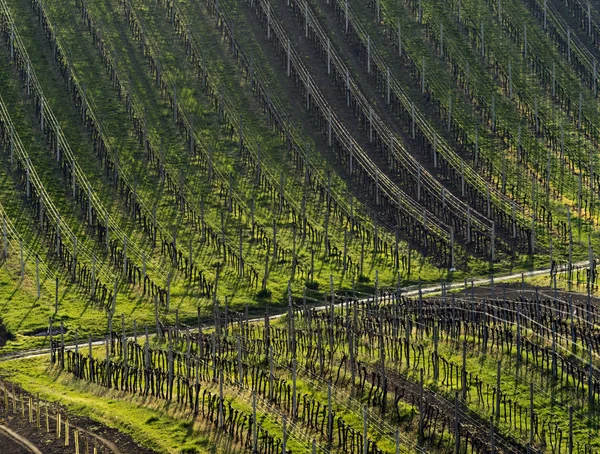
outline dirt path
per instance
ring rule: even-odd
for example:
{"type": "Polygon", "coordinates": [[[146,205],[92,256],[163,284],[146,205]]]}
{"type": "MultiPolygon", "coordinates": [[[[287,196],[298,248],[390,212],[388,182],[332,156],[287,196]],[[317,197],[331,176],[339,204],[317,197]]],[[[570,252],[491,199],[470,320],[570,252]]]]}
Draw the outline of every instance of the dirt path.
{"type": "MultiPolygon", "coordinates": [[[[86,436],[93,443],[95,439],[106,446],[114,453],[125,453],[152,454],[151,450],[138,446],[131,437],[122,433],[115,429],[110,428],[88,418],[70,415],[70,421],[79,428],[80,432],[86,436]],[[84,428],[86,428],[93,428],[93,432],[84,428]]],[[[17,417],[12,417],[11,426],[18,425],[14,428],[22,434],[26,434],[31,439],[37,442],[37,437],[44,437],[51,441],[56,439],[50,434],[46,434],[45,430],[38,429],[17,417]]],[[[522,273],[513,273],[494,277],[494,284],[520,279],[522,275],[528,277],[550,275],[550,267],[522,273]]],[[[14,439],[0,432],[0,446],[6,446],[3,441],[9,442],[16,446],[14,451],[9,451],[14,454],[37,452],[15,445],[14,439]]],[[[49,349],[40,349],[32,352],[23,352],[17,356],[25,359],[49,354],[49,349]]],[[[441,283],[421,288],[421,292],[423,296],[439,293],[442,289],[441,283]]],[[[490,278],[481,278],[472,280],[473,287],[483,287],[490,286],[491,282],[490,278]]],[[[415,296],[419,294],[418,286],[412,286],[402,289],[402,294],[406,296],[415,296]]],[[[446,290],[459,290],[465,288],[465,282],[459,282],[445,285],[446,290]]],[[[51,453],[62,453],[64,448],[47,450],[45,444],[37,444],[45,447],[44,454],[51,453]]],[[[15,359],[16,355],[0,357],[0,361],[4,360],[15,359]]],[[[318,306],[315,310],[326,310],[332,306],[318,306]]],[[[573,266],[586,266],[588,262],[579,262],[573,266]]],[[[283,314],[273,314],[271,318],[275,319],[283,316],[283,314]]],[[[262,322],[263,316],[249,321],[262,322]]],[[[104,341],[96,341],[93,345],[103,345],[104,341]]],[[[559,267],[559,272],[563,271],[564,267],[559,267]]],[[[467,282],[470,292],[471,282],[467,282]]],[[[444,402],[438,402],[438,405],[443,406],[444,402]]]]}
{"type": "MultiPolygon", "coordinates": [[[[130,436],[87,417],[78,416],[57,403],[49,403],[48,420],[48,428],[46,424],[46,402],[42,402],[40,409],[40,428],[37,425],[35,409],[38,399],[15,385],[13,392],[12,384],[6,383],[9,399],[8,411],[0,407],[0,453],[10,453],[59,454],[66,453],[70,454],[74,453],[75,430],[78,434],[80,452],[92,451],[96,446],[99,453],[108,454],[156,454],[153,450],[139,446],[130,436]],[[22,403],[32,397],[34,422],[28,422],[28,408],[21,410],[22,403]],[[61,420],[62,434],[60,439],[56,437],[56,414],[61,413],[61,420]],[[64,447],[64,423],[68,420],[70,434],[69,439],[69,446],[64,447]],[[19,397],[16,404],[16,412],[13,412],[13,399],[15,394],[19,397]],[[3,450],[3,446],[12,446],[9,451],[3,450]],[[42,447],[43,451],[38,450],[37,446],[42,447]]],[[[0,380],[0,387],[4,388],[5,384],[0,380]]]]}
{"type": "MultiPolygon", "coordinates": [[[[507,274],[493,277],[495,284],[519,279],[523,275],[524,278],[536,277],[545,275],[550,276],[550,268],[542,268],[536,270],[507,274]]],[[[21,358],[31,358],[50,354],[50,348],[42,348],[34,350],[8,354],[0,356],[0,361],[6,361],[21,358]]],[[[435,294],[442,291],[442,284],[433,284],[433,285],[422,287],[421,292],[423,296],[435,294]]],[[[491,282],[490,278],[478,278],[471,280],[466,280],[468,286],[481,287],[489,286],[491,282]]],[[[401,293],[405,296],[414,296],[419,294],[418,285],[402,288],[401,293]]],[[[447,291],[452,290],[459,290],[465,288],[465,282],[448,283],[444,286],[447,291]]],[[[276,319],[282,317],[287,314],[287,308],[283,308],[281,313],[275,314],[271,314],[271,319],[276,319]]],[[[573,268],[578,267],[585,267],[590,263],[586,260],[581,262],[573,263],[573,268]]],[[[330,309],[330,305],[315,306],[316,311],[330,309]]],[[[100,346],[105,344],[105,340],[93,341],[91,346],[100,346]]],[[[264,320],[263,316],[248,320],[251,322],[259,322],[264,320]]],[[[557,272],[562,272],[568,268],[564,265],[559,265],[557,272]]],[[[201,328],[212,328],[213,324],[204,324],[201,328]]],[[[190,332],[195,332],[197,329],[191,329],[190,332]]],[[[132,340],[134,336],[131,336],[127,339],[132,340]]],[[[150,334],[156,334],[151,329],[150,334]]]]}
{"type": "Polygon", "coordinates": [[[19,454],[23,453],[32,454],[42,454],[42,452],[33,444],[28,440],[4,425],[0,425],[0,446],[5,447],[2,449],[8,449],[9,454],[19,454]]]}

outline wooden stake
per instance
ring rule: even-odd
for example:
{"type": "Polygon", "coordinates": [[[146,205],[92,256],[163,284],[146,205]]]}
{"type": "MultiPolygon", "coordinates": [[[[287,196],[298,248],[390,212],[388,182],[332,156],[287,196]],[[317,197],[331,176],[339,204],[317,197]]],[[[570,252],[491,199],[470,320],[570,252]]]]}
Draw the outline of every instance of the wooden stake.
{"type": "MultiPolygon", "coordinates": [[[[363,415],[363,454],[368,454],[368,426],[367,407],[363,405],[362,417],[363,415]]],[[[420,4],[420,0],[419,1],[419,6],[420,4]]]]}
{"type": "MultiPolygon", "coordinates": [[[[424,372],[423,368],[420,369],[419,392],[419,401],[418,405],[419,415],[419,422],[418,431],[419,437],[424,437],[424,425],[423,427],[424,419],[424,410],[423,406],[424,402],[423,400],[424,380],[424,372]]],[[[396,431],[396,451],[398,451],[398,435],[396,431]]]]}
{"type": "Polygon", "coordinates": [[[96,284],[96,257],[97,256],[93,255],[92,260],[92,273],[91,292],[91,296],[93,300],[95,298],[96,284]]]}
{"type": "Polygon", "coordinates": [[[287,77],[290,77],[291,73],[291,41],[292,40],[288,39],[287,44],[287,77]]]}
{"type": "Polygon", "coordinates": [[[7,223],[6,216],[3,216],[3,257],[5,260],[8,256],[8,248],[7,229],[7,223]]]}
{"type": "Polygon", "coordinates": [[[20,237],[19,239],[20,259],[20,276],[21,280],[24,280],[25,268],[24,264],[23,249],[22,239],[20,237]]]}
{"type": "MultiPolygon", "coordinates": [[[[331,75],[331,43],[328,37],[327,40],[327,74],[330,75],[331,75]]],[[[288,70],[288,78],[289,76],[289,68],[288,70]]],[[[289,45],[289,41],[288,39],[288,43],[289,45]]]]}
{"type": "Polygon", "coordinates": [[[447,126],[447,130],[449,133],[451,129],[452,117],[452,96],[450,93],[449,96],[448,109],[447,126]]]}
{"type": "Polygon", "coordinates": [[[474,156],[474,167],[477,168],[478,164],[478,136],[479,138],[478,130],[478,126],[476,126],[475,133],[475,137],[474,156]]]}
{"type": "Polygon", "coordinates": [[[583,98],[583,94],[581,91],[579,94],[579,100],[578,119],[578,128],[581,129],[582,127],[582,112],[583,98]]]}
{"type": "Polygon", "coordinates": [[[458,401],[458,393],[455,393],[454,404],[454,411],[455,415],[454,420],[454,433],[455,443],[454,454],[460,454],[460,426],[459,422],[458,401]]]}
{"type": "Polygon", "coordinates": [[[399,20],[397,23],[397,40],[399,56],[401,57],[402,55],[402,42],[401,25],[399,20]]]}
{"type": "Polygon", "coordinates": [[[252,448],[254,453],[257,452],[258,446],[257,420],[256,409],[256,393],[254,390],[252,393],[252,448]]]}
{"type": "Polygon", "coordinates": [[[492,415],[491,417],[490,415],[490,436],[491,450],[491,454],[496,454],[495,443],[494,424],[492,415]]]}
{"type": "Polygon", "coordinates": [[[529,385],[529,443],[533,445],[533,437],[535,433],[535,427],[534,429],[535,421],[535,416],[533,412],[533,382],[530,382],[529,385]]]}
{"type": "Polygon", "coordinates": [[[513,95],[512,76],[512,71],[511,62],[509,62],[508,65],[509,83],[509,98],[512,99],[513,95]]]}
{"type": "Polygon", "coordinates": [[[44,99],[43,95],[40,99],[40,130],[43,132],[45,132],[44,123],[44,107],[45,101],[44,103],[44,99]]]}
{"type": "Polygon", "coordinates": [[[345,32],[346,36],[348,34],[349,26],[349,0],[345,0],[345,32]]]}
{"type": "Polygon", "coordinates": [[[36,427],[39,428],[41,427],[40,420],[40,404],[39,393],[37,393],[36,398],[36,427]]]}
{"type": "Polygon", "coordinates": [[[568,62],[571,63],[571,33],[570,28],[567,28],[567,52],[568,62]]]}
{"type": "Polygon", "coordinates": [[[390,69],[388,68],[386,68],[386,101],[387,105],[390,105],[391,92],[390,87],[390,77],[391,79],[390,73],[390,69]]]}
{"type": "Polygon", "coordinates": [[[10,163],[11,167],[13,165],[14,157],[14,127],[11,123],[10,128],[10,136],[9,149],[10,159],[10,163]]]}
{"type": "Polygon", "coordinates": [[[68,418],[69,417],[65,416],[65,439],[64,446],[67,447],[70,445],[70,440],[69,427],[68,418]]]}
{"type": "Polygon", "coordinates": [[[528,47],[527,40],[527,25],[525,22],[523,26],[524,45],[524,54],[523,54],[525,61],[527,58],[528,47]]]}
{"type": "Polygon", "coordinates": [[[481,39],[481,56],[482,60],[485,56],[485,52],[484,33],[484,25],[482,20],[480,27],[481,31],[480,37],[481,39]]]}
{"type": "Polygon", "coordinates": [[[497,423],[500,419],[500,396],[501,372],[501,362],[502,361],[498,360],[497,365],[496,389],[496,407],[495,416],[497,423]]]}
{"type": "Polygon", "coordinates": [[[331,108],[328,108],[328,144],[331,148],[333,145],[332,124],[332,113],[331,108]]]}
{"type": "Polygon", "coordinates": [[[54,313],[56,314],[58,312],[59,302],[59,279],[57,276],[55,279],[55,309],[54,313]]]}
{"type": "Polygon", "coordinates": [[[305,10],[304,14],[305,20],[305,38],[308,38],[309,36],[309,19],[308,10],[309,6],[307,1],[305,4],[305,10]]]}
{"type": "Polygon", "coordinates": [[[287,454],[287,435],[288,437],[287,430],[287,418],[284,414],[283,418],[282,429],[282,454],[287,454]]]}
{"type": "Polygon", "coordinates": [[[411,105],[412,124],[411,133],[412,131],[412,139],[414,140],[416,136],[415,125],[415,109],[414,102],[412,102],[411,105]]]}
{"type": "Polygon", "coordinates": [[[328,446],[331,446],[333,441],[333,416],[332,409],[331,386],[331,382],[329,382],[327,392],[327,432],[328,446]]]}

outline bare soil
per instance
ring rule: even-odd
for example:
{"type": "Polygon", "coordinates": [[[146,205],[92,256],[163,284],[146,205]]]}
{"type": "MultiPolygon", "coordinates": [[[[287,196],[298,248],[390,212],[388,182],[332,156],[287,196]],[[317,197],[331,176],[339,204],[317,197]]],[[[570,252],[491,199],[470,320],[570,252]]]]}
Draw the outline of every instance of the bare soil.
{"type": "MultiPolygon", "coordinates": [[[[72,454],[75,450],[75,427],[79,432],[79,448],[81,454],[92,454],[95,446],[98,454],[106,454],[116,452],[124,454],[156,454],[156,451],[141,446],[134,441],[131,436],[86,417],[78,416],[69,412],[62,406],[55,404],[51,405],[49,415],[49,432],[46,431],[46,414],[43,405],[40,414],[40,427],[37,427],[36,415],[33,411],[33,423],[29,422],[28,406],[27,402],[30,394],[15,386],[15,394],[19,395],[26,401],[24,416],[21,410],[21,403],[17,402],[17,411],[13,413],[12,404],[12,398],[9,402],[9,409],[4,409],[4,401],[0,405],[0,425],[4,425],[22,437],[26,439],[45,454],[72,454]],[[57,439],[56,428],[56,411],[61,412],[61,437],[57,439]],[[69,446],[65,446],[64,420],[68,415],[69,426],[69,446]]],[[[31,452],[6,435],[0,433],[0,454],[18,454],[31,452]]],[[[12,393],[12,385],[7,384],[8,390],[12,393]]],[[[32,395],[35,409],[36,398],[32,395]]]]}

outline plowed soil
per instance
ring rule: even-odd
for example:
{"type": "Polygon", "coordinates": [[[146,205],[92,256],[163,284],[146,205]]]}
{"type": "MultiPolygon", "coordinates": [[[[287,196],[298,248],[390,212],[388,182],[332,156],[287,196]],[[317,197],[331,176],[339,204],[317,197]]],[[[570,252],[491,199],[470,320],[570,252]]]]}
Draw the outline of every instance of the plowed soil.
{"type": "MultiPolygon", "coordinates": [[[[29,424],[28,415],[28,404],[25,405],[25,417],[22,416],[20,403],[17,404],[17,411],[12,413],[12,399],[9,404],[8,411],[4,411],[4,405],[0,405],[0,424],[7,427],[31,443],[44,454],[73,454],[75,450],[75,427],[79,432],[79,453],[84,454],[93,454],[95,445],[99,454],[117,453],[128,454],[153,454],[157,452],[139,445],[128,435],[86,417],[80,417],[68,412],[62,407],[52,404],[49,414],[49,432],[46,431],[45,409],[41,410],[40,425],[38,429],[35,412],[33,414],[33,422],[29,424]],[[60,440],[56,435],[56,424],[55,415],[59,408],[62,416],[60,440]],[[69,446],[65,446],[64,418],[67,414],[70,427],[69,434],[69,446]]],[[[0,454],[19,454],[32,452],[22,446],[9,436],[0,432],[0,454]]],[[[27,402],[29,395],[15,387],[15,392],[24,396],[27,402]]],[[[34,396],[34,409],[36,400],[34,396]]],[[[7,386],[11,390],[11,385],[7,386]]]]}

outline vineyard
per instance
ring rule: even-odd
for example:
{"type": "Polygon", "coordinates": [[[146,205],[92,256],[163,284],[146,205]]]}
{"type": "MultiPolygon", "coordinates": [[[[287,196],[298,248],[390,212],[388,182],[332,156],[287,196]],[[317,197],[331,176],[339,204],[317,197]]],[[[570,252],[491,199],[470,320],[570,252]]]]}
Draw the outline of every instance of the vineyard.
{"type": "Polygon", "coordinates": [[[286,454],[515,453],[592,454],[600,451],[600,300],[596,252],[600,249],[600,67],[600,7],[592,2],[545,0],[0,0],[0,452],[21,453],[235,453],[286,454]]]}

